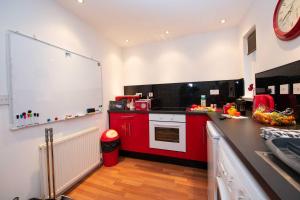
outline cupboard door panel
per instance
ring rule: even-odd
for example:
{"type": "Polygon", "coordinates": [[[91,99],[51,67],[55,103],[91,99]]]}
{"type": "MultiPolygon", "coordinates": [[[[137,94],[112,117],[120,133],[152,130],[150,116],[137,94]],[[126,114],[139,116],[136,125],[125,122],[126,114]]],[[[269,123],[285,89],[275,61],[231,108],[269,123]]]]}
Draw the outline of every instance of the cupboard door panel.
{"type": "Polygon", "coordinates": [[[131,144],[134,149],[134,151],[145,153],[149,153],[149,119],[148,114],[136,114],[136,116],[131,120],[130,127],[130,133],[132,142],[131,144]]]}
{"type": "Polygon", "coordinates": [[[119,113],[110,113],[110,123],[109,125],[110,129],[113,129],[117,131],[120,136],[121,144],[121,148],[122,150],[126,150],[130,149],[130,142],[128,139],[128,119],[123,117],[125,116],[124,115],[119,113]]]}
{"type": "Polygon", "coordinates": [[[115,129],[120,135],[121,141],[121,149],[123,150],[139,152],[148,153],[149,151],[149,119],[148,114],[125,113],[110,113],[110,127],[111,129],[115,129]]]}
{"type": "Polygon", "coordinates": [[[187,148],[186,159],[189,159],[199,161],[207,162],[207,156],[206,127],[206,123],[208,119],[209,118],[205,115],[187,115],[186,120],[186,128],[187,136],[186,134],[187,140],[187,148]]]}

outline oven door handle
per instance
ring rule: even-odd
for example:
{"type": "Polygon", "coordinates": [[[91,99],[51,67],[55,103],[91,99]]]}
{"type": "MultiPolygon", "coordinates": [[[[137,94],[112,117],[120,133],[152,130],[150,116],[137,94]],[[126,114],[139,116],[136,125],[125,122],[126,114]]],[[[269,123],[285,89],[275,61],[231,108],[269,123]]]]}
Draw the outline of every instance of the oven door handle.
{"type": "Polygon", "coordinates": [[[223,178],[218,176],[216,178],[217,180],[217,184],[218,192],[220,196],[221,200],[230,200],[230,198],[229,191],[227,189],[223,179],[221,179],[223,178]]]}

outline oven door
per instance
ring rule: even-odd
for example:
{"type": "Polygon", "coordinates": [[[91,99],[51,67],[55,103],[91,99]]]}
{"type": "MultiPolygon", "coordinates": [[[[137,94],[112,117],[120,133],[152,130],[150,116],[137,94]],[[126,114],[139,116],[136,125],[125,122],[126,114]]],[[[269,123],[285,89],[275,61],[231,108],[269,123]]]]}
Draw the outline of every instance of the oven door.
{"type": "Polygon", "coordinates": [[[186,152],[186,124],[182,122],[166,122],[154,121],[150,121],[149,128],[149,132],[150,148],[154,148],[159,149],[177,151],[182,152],[186,152]]]}

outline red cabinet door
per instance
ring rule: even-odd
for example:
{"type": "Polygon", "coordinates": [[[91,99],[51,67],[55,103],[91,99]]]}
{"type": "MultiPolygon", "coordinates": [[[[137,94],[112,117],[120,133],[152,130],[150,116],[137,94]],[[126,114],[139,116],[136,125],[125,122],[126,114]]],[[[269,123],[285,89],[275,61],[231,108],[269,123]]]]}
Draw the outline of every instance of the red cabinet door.
{"type": "Polygon", "coordinates": [[[206,122],[208,121],[208,117],[205,115],[187,115],[186,118],[186,134],[187,146],[186,159],[207,162],[207,147],[206,122]]]}
{"type": "Polygon", "coordinates": [[[130,120],[129,131],[130,139],[130,143],[133,151],[144,153],[148,153],[149,149],[149,115],[147,114],[135,114],[134,118],[130,120]]]}
{"type": "Polygon", "coordinates": [[[128,117],[131,117],[127,115],[122,113],[110,113],[110,126],[109,124],[110,129],[113,129],[117,131],[120,136],[121,144],[121,149],[125,150],[130,149],[130,143],[128,131],[129,131],[129,122],[130,122],[128,117]]]}
{"type": "Polygon", "coordinates": [[[110,127],[111,129],[115,129],[120,135],[121,141],[121,149],[129,151],[142,152],[146,153],[148,151],[149,147],[149,121],[148,114],[126,113],[110,113],[110,127]]]}

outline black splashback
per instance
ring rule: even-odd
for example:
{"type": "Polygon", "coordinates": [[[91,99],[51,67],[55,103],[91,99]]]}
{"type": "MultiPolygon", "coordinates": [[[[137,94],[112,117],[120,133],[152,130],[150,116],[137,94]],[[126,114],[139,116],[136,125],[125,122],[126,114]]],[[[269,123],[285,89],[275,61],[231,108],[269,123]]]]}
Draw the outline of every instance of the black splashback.
{"type": "Polygon", "coordinates": [[[300,83],[300,60],[295,62],[279,67],[273,69],[258,73],[255,75],[256,79],[256,94],[268,94],[271,92],[268,88],[268,86],[275,86],[275,94],[271,94],[275,101],[275,109],[279,110],[283,110],[289,107],[294,109],[296,114],[296,118],[299,122],[300,116],[300,94],[294,94],[293,88],[293,84],[300,83]],[[289,88],[288,94],[280,94],[280,85],[285,85],[283,84],[288,84],[289,88]]]}
{"type": "Polygon", "coordinates": [[[144,98],[146,98],[149,92],[153,92],[153,96],[155,100],[153,107],[188,107],[193,104],[200,104],[201,95],[206,95],[207,105],[214,104],[221,106],[228,102],[232,102],[237,98],[244,95],[244,83],[243,79],[239,79],[235,80],[214,81],[198,82],[175,83],[165,84],[141,85],[128,86],[124,86],[124,95],[133,95],[137,93],[142,93],[144,98]],[[219,95],[210,95],[210,90],[219,88],[219,95]]]}

